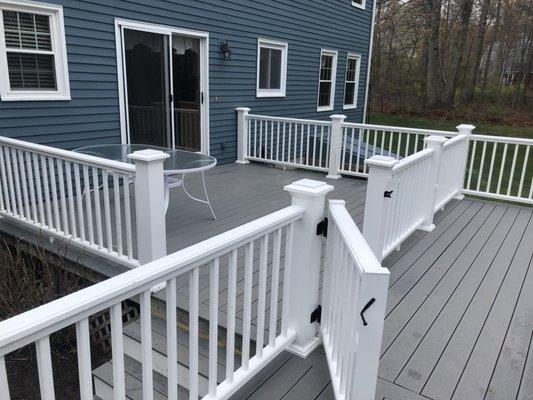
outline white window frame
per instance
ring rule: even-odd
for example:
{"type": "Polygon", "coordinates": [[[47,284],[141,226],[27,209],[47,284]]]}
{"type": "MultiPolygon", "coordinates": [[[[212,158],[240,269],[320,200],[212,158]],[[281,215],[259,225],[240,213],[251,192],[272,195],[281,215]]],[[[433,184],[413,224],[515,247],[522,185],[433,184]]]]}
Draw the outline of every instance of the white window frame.
{"type": "Polygon", "coordinates": [[[360,5],[359,2],[352,0],[351,2],[352,6],[359,8],[364,10],[366,6],[366,0],[361,0],[361,1],[360,5]]]}
{"type": "Polygon", "coordinates": [[[360,74],[361,55],[356,53],[348,53],[346,61],[346,67],[344,87],[343,102],[343,109],[357,109],[358,94],[360,74]],[[345,104],[346,89],[347,83],[355,83],[354,92],[353,104],[345,104]],[[351,58],[356,60],[356,68],[355,72],[354,81],[347,81],[348,67],[348,62],[351,58]]]}
{"type": "Polygon", "coordinates": [[[286,97],[287,62],[288,58],[288,44],[289,43],[261,38],[258,38],[257,55],[256,90],[256,97],[260,98],[267,97],[286,97]],[[266,48],[278,50],[282,52],[281,66],[280,89],[262,89],[259,87],[260,77],[260,52],[261,48],[266,48]]]}
{"type": "MultiPolygon", "coordinates": [[[[58,5],[22,0],[0,0],[0,96],[2,101],[32,101],[55,100],[70,100],[70,90],[67,57],[64,23],[63,7],[58,5]],[[50,29],[52,48],[54,55],[54,64],[56,84],[57,89],[51,90],[27,90],[23,89],[11,90],[9,80],[9,76],[2,10],[5,10],[45,15],[50,17],[50,29]]],[[[35,53],[39,51],[31,51],[31,53],[35,53]]]]}
{"type": "Polygon", "coordinates": [[[332,50],[322,49],[320,53],[318,73],[317,102],[317,111],[330,111],[334,109],[335,96],[336,80],[337,69],[338,51],[332,50]],[[320,82],[329,82],[320,80],[321,74],[321,67],[322,63],[321,61],[323,56],[333,56],[332,67],[332,71],[330,93],[330,104],[327,106],[319,106],[320,88],[320,82]]]}

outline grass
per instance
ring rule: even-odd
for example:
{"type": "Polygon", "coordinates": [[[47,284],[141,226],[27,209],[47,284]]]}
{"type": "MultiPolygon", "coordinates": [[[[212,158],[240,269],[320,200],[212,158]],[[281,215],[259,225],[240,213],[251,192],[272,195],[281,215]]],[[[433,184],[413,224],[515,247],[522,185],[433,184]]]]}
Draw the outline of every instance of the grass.
{"type": "MultiPolygon", "coordinates": [[[[439,120],[393,114],[373,114],[368,117],[367,123],[374,124],[389,125],[405,127],[420,128],[425,128],[439,130],[448,130],[455,131],[458,124],[471,122],[467,121],[459,121],[439,120]]],[[[499,136],[529,138],[533,139],[533,126],[520,126],[498,125],[483,123],[473,123],[476,127],[474,134],[481,134],[499,136]]]]}

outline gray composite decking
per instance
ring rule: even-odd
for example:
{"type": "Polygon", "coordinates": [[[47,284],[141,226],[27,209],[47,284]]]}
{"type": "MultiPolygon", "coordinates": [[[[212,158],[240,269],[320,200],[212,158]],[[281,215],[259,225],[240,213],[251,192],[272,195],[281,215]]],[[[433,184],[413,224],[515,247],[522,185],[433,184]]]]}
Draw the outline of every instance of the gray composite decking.
{"type": "MultiPolygon", "coordinates": [[[[533,399],[533,265],[533,209],[467,199],[453,202],[437,215],[437,227],[432,233],[417,232],[403,243],[400,251],[392,253],[382,264],[390,270],[389,296],[383,338],[376,399],[401,400],[420,400],[533,399]]],[[[235,398],[244,399],[334,399],[323,354],[323,349],[318,348],[307,361],[285,352],[241,390],[235,398]]]]}

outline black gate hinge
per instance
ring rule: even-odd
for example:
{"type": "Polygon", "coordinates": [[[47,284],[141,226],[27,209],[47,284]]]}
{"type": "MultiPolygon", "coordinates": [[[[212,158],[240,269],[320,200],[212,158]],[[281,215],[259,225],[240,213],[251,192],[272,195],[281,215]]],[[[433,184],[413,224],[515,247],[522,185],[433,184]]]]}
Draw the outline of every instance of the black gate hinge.
{"type": "Polygon", "coordinates": [[[316,233],[317,236],[323,235],[321,236],[327,237],[328,229],[328,219],[326,216],[321,222],[317,224],[316,233]]]}
{"type": "Polygon", "coordinates": [[[384,197],[387,198],[391,198],[392,196],[393,191],[392,190],[390,191],[384,191],[384,197]]]}
{"type": "Polygon", "coordinates": [[[310,320],[311,323],[316,322],[321,323],[321,312],[322,310],[321,305],[318,305],[316,309],[311,313],[310,320]]]}

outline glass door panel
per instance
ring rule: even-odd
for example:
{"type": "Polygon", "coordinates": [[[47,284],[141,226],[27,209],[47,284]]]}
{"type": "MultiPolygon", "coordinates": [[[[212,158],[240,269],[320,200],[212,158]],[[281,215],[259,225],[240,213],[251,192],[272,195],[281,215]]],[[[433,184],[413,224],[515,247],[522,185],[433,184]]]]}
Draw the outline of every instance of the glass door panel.
{"type": "Polygon", "coordinates": [[[160,34],[128,29],[123,29],[124,44],[125,78],[127,89],[127,103],[129,138],[129,142],[133,144],[147,144],[168,147],[172,147],[171,126],[169,70],[169,58],[168,54],[169,36],[160,34]]]}
{"type": "Polygon", "coordinates": [[[180,148],[195,151],[201,151],[201,123],[200,112],[201,102],[200,79],[200,39],[181,36],[174,34],[172,37],[172,67],[174,123],[174,138],[176,148],[180,148]]]}

